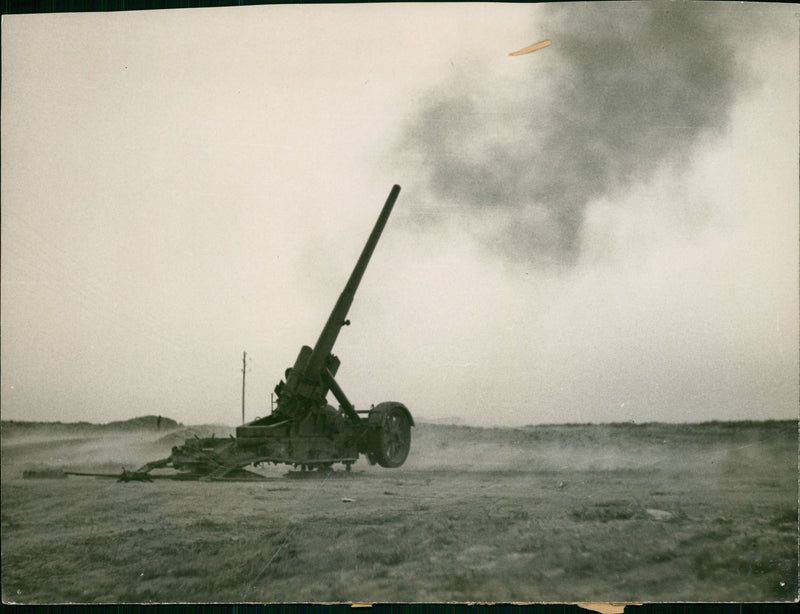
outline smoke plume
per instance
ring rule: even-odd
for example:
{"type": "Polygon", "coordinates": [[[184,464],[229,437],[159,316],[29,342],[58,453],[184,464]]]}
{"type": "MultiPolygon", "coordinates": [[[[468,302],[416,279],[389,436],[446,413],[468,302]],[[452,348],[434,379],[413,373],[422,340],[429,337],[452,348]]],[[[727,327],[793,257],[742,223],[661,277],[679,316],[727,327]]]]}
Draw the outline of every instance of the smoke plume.
{"type": "Polygon", "coordinates": [[[402,148],[421,163],[427,193],[420,198],[436,204],[423,213],[441,220],[455,210],[478,222],[487,245],[514,260],[566,268],[575,264],[580,254],[582,228],[587,206],[595,199],[614,196],[636,181],[644,181],[661,166],[684,164],[699,140],[725,128],[735,92],[735,59],[728,47],[724,25],[693,3],[661,3],[561,5],[551,22],[534,24],[532,39],[551,39],[551,46],[529,55],[503,58],[509,62],[528,63],[529,67],[500,83],[473,67],[452,78],[427,96],[403,135],[402,148]]]}

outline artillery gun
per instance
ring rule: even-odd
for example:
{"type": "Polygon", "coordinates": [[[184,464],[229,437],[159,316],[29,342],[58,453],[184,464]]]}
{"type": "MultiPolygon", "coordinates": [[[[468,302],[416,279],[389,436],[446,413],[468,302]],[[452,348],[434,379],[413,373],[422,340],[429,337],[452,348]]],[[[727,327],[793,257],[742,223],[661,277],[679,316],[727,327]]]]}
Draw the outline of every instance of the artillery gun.
{"type": "Polygon", "coordinates": [[[235,437],[186,439],[184,445],[173,447],[170,457],[148,463],[135,471],[124,471],[120,480],[148,480],[153,469],[171,467],[179,472],[176,477],[207,480],[239,478],[258,475],[243,468],[264,463],[287,464],[302,470],[327,469],[338,463],[344,464],[347,472],[363,453],[370,463],[389,468],[401,467],[409,452],[413,419],[408,409],[400,402],[382,402],[365,411],[357,411],[334,378],[341,362],[332,352],[341,328],[351,323],[346,318],[357,289],[399,193],[400,186],[394,185],[355,266],[314,347],[302,346],[293,366],[285,371],[285,378],[275,386],[276,408],[270,415],[237,427],[235,437]],[[327,403],[329,391],[340,405],[334,408],[327,403]]]}

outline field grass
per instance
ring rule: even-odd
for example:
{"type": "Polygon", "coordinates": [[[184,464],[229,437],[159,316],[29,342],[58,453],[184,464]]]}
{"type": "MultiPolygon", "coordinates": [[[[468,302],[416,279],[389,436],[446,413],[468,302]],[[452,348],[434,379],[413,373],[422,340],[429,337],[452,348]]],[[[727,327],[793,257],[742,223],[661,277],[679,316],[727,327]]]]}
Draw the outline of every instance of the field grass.
{"type": "Polygon", "coordinates": [[[27,603],[100,602],[219,602],[680,601],[784,601],[798,598],[797,422],[692,425],[578,425],[495,429],[418,425],[409,462],[397,471],[357,464],[352,475],[293,480],[282,477],[285,469],[271,469],[265,482],[191,483],[170,481],[124,484],[104,479],[24,480],[22,469],[59,464],[68,468],[112,467],[113,452],[130,467],[165,453],[162,433],[143,432],[112,438],[80,437],[75,444],[61,435],[51,444],[2,435],[2,581],[4,601],[27,603]]]}

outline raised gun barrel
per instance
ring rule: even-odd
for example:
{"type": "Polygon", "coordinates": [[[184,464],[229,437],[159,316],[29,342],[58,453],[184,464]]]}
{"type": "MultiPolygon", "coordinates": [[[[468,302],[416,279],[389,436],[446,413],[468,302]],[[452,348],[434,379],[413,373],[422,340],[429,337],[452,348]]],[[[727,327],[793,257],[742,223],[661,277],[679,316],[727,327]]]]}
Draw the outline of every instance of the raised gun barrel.
{"type": "Polygon", "coordinates": [[[384,228],[401,189],[399,185],[394,185],[344,289],[330,315],[328,320],[319,337],[310,356],[306,370],[306,377],[317,378],[328,356],[332,350],[342,326],[350,323],[345,319],[354,299],[355,293],[384,228]]]}
{"type": "Polygon", "coordinates": [[[278,413],[296,414],[315,405],[323,404],[328,391],[333,392],[343,409],[352,420],[358,421],[358,416],[350,403],[333,378],[339,365],[339,360],[331,354],[341,328],[349,323],[346,318],[361,280],[401,189],[399,185],[394,185],[355,266],[328,319],[313,349],[303,345],[294,365],[287,373],[286,384],[277,386],[278,400],[278,413]]]}

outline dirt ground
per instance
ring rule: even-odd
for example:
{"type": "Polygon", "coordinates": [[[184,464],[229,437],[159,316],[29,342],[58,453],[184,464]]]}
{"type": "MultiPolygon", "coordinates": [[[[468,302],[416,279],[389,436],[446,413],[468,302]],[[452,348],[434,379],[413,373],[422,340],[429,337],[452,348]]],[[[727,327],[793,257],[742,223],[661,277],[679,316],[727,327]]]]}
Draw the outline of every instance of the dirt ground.
{"type": "Polygon", "coordinates": [[[411,457],[401,469],[387,470],[359,461],[351,474],[323,473],[308,479],[287,479],[286,468],[268,468],[264,482],[199,483],[157,480],[152,483],[120,483],[104,478],[23,479],[23,470],[55,466],[70,470],[120,471],[166,455],[174,441],[186,435],[149,431],[109,434],[14,429],[2,424],[2,600],[21,603],[108,602],[255,602],[786,601],[798,598],[797,422],[741,423],[535,426],[516,429],[488,429],[421,424],[414,428],[411,457]]]}

